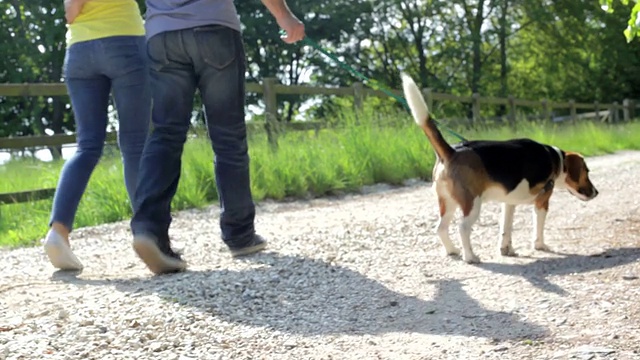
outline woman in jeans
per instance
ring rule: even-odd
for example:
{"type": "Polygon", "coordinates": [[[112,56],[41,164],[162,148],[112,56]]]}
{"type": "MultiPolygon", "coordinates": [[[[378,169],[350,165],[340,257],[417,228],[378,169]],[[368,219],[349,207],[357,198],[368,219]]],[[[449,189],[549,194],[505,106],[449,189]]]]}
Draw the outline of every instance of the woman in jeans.
{"type": "Polygon", "coordinates": [[[64,0],[67,25],[67,45],[63,71],[76,122],[77,151],[63,166],[54,198],[49,230],[43,242],[45,252],[54,267],[64,270],[79,270],[84,267],[71,250],[68,238],[72,229],[77,209],[90,177],[102,154],[106,134],[109,96],[113,94],[118,115],[118,142],[122,155],[125,184],[129,199],[133,200],[140,158],[149,129],[151,102],[148,64],[142,16],[135,0],[64,0]]]}

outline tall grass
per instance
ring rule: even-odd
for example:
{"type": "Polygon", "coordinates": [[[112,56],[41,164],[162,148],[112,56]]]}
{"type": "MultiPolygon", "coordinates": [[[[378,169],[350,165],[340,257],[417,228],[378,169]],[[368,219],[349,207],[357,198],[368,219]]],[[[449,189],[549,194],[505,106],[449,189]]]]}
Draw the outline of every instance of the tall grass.
{"type": "MultiPolygon", "coordinates": [[[[253,196],[258,201],[266,198],[281,199],[288,197],[320,196],[337,192],[355,191],[364,185],[379,183],[398,184],[409,178],[429,179],[434,159],[434,154],[422,131],[414,124],[407,113],[393,114],[362,114],[356,119],[355,114],[344,114],[339,123],[348,124],[341,128],[322,130],[317,135],[313,132],[292,132],[280,137],[277,151],[272,149],[263,134],[254,134],[250,138],[251,171],[253,196]],[[382,122],[393,126],[378,126],[382,122]]],[[[500,127],[475,131],[460,131],[469,139],[505,139],[517,137],[528,137],[569,150],[579,151],[588,156],[613,152],[624,149],[640,149],[640,123],[607,125],[583,122],[576,125],[559,125],[536,123],[523,123],[516,128],[500,127]]],[[[119,158],[104,158],[94,173],[78,210],[75,228],[131,218],[131,211],[122,180],[122,166],[119,158]]],[[[208,142],[204,137],[188,140],[185,147],[180,185],[173,203],[173,210],[204,206],[218,200],[213,173],[213,154],[208,142]]],[[[52,200],[44,200],[31,203],[0,206],[0,246],[19,246],[35,244],[47,231],[52,200]]],[[[44,163],[32,160],[21,160],[0,166],[0,192],[21,191],[55,186],[62,162],[44,163]]]]}

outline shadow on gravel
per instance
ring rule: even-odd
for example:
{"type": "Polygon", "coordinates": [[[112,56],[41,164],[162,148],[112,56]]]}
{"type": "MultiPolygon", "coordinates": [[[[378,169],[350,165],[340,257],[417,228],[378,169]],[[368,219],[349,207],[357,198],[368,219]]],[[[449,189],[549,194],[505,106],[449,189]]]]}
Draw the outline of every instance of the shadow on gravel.
{"type": "Polygon", "coordinates": [[[349,334],[355,335],[400,332],[481,337],[499,340],[532,339],[546,334],[546,328],[525,321],[513,314],[488,310],[466,293],[460,280],[423,281],[417,285],[425,288],[432,287],[433,298],[421,299],[393,291],[381,283],[349,269],[322,261],[303,257],[282,255],[274,253],[262,253],[245,260],[252,267],[242,271],[221,270],[189,271],[184,273],[139,279],[86,280],[71,274],[57,273],[54,280],[83,286],[92,285],[109,285],[134,296],[143,295],[159,296],[167,301],[195,308],[221,320],[258,327],[264,327],[283,332],[311,336],[316,335],[349,334]]]}
{"type": "Polygon", "coordinates": [[[566,256],[559,258],[540,259],[526,264],[482,263],[474,265],[483,269],[502,274],[522,277],[541,290],[561,295],[567,295],[566,291],[557,285],[550,282],[547,278],[549,276],[567,275],[577,273],[583,273],[610,268],[631,263],[640,259],[640,248],[617,248],[607,250],[604,252],[592,255],[557,254],[566,256]]]}

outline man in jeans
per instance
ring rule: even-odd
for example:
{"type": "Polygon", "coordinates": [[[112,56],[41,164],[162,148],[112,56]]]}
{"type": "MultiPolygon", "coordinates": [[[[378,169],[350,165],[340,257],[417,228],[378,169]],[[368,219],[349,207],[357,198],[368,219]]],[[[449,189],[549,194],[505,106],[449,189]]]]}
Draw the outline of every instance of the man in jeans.
{"type": "MultiPolygon", "coordinates": [[[[250,188],[249,162],[245,120],[245,58],[238,15],[232,0],[146,0],[147,7],[146,20],[147,49],[150,60],[153,101],[152,118],[153,130],[148,139],[142,157],[131,225],[134,238],[133,247],[138,255],[153,273],[158,274],[183,271],[187,264],[171,248],[168,232],[171,221],[170,204],[177,190],[181,168],[181,157],[189,126],[195,91],[200,90],[209,134],[215,156],[215,174],[221,209],[220,226],[223,240],[234,257],[252,254],[266,248],[266,242],[254,229],[255,208],[250,188]]],[[[290,10],[284,0],[261,0],[287,35],[283,40],[289,44],[304,39],[304,26],[290,10]]]]}

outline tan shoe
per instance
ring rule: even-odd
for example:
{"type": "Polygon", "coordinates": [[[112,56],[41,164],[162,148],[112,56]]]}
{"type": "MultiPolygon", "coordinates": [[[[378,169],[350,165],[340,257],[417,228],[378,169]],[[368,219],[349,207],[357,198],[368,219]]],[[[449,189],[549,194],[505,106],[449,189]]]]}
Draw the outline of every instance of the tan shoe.
{"type": "Polygon", "coordinates": [[[171,247],[168,240],[163,242],[158,241],[157,237],[147,234],[138,234],[134,236],[133,247],[138,256],[154,274],[158,275],[185,271],[187,267],[187,263],[182,259],[180,254],[174,251],[171,247]]]}
{"type": "Polygon", "coordinates": [[[50,229],[43,241],[44,250],[52,265],[57,268],[63,270],[77,271],[84,269],[82,264],[72,251],[67,240],[53,229],[50,229]]]}

